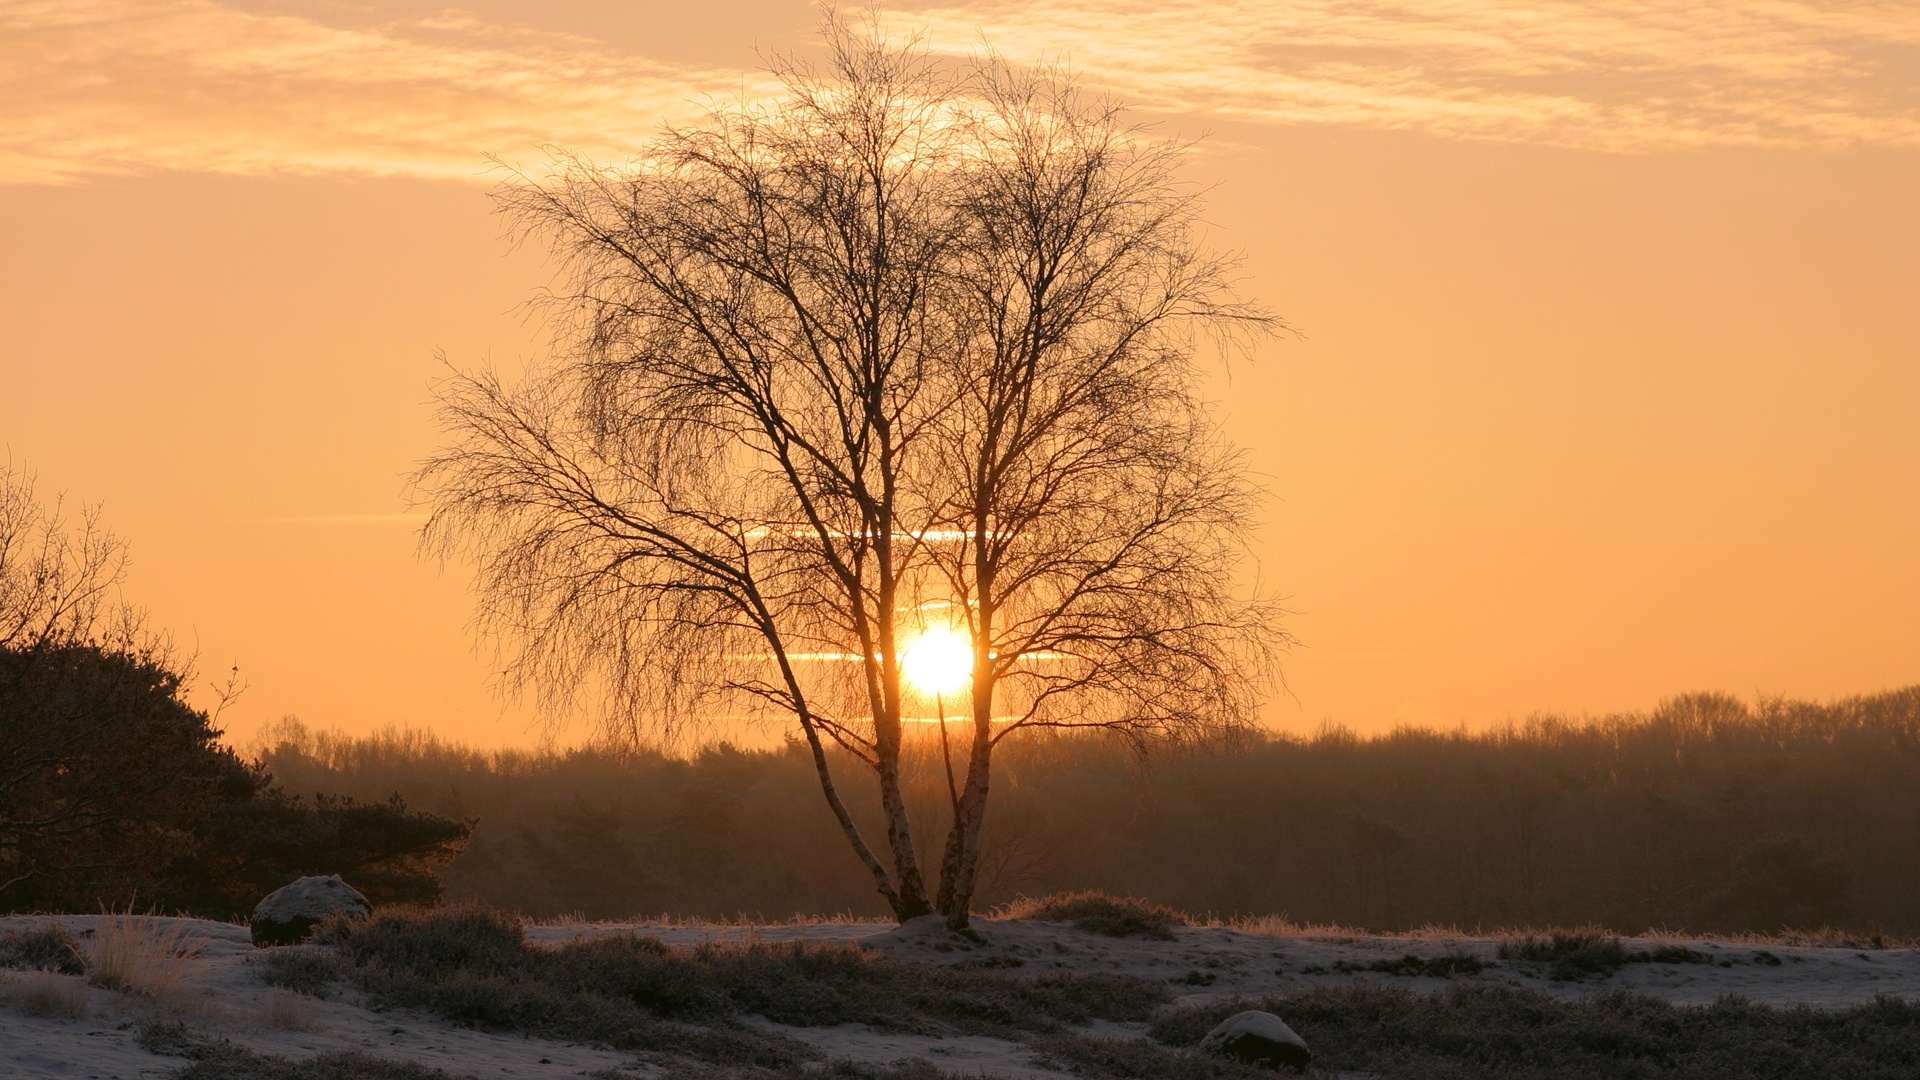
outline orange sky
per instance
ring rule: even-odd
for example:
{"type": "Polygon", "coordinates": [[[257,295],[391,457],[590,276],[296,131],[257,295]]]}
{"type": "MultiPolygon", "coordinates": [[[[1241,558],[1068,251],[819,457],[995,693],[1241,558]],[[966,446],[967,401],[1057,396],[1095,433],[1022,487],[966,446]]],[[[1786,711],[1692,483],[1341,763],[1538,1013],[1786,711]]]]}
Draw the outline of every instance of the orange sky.
{"type": "MultiPolygon", "coordinates": [[[[1214,391],[1275,496],[1261,546],[1261,577],[1297,608],[1290,698],[1268,705],[1273,726],[1487,723],[1540,710],[1599,713],[1698,688],[1825,697],[1920,682],[1920,69],[1920,9],[1909,3],[1772,3],[1707,14],[1673,0],[1506,3],[1058,2],[890,6],[894,25],[927,27],[934,47],[966,51],[983,36],[1013,60],[1065,56],[1088,84],[1136,102],[1169,133],[1210,133],[1189,166],[1207,184],[1217,242],[1248,252],[1249,290],[1305,330],[1220,379],[1214,391]]],[[[130,593],[216,670],[238,661],[253,687],[227,718],[239,741],[282,713],[355,732],[409,723],[486,746],[533,742],[527,717],[492,699],[465,624],[464,577],[417,561],[400,477],[436,443],[426,403],[439,349],[460,366],[518,363],[542,340],[513,310],[549,273],[534,254],[509,252],[488,209],[486,154],[537,165],[543,143],[615,157],[703,95],[759,91],[754,48],[804,47],[817,14],[803,2],[728,0],[692,5],[598,2],[331,0],[10,0],[0,13],[0,444],[52,488],[97,501],[134,546],[130,593]]]]}

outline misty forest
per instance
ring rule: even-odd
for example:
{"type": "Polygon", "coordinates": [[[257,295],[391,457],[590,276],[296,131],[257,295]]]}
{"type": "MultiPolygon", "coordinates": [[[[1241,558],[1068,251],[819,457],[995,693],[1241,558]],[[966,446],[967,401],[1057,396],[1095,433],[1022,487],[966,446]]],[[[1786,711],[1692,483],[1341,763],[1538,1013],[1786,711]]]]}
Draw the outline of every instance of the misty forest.
{"type": "MultiPolygon", "coordinates": [[[[1142,759],[1125,746],[1081,735],[1028,744],[1001,762],[981,896],[985,905],[1089,887],[1152,898],[1194,913],[1265,914],[1379,930],[1599,925],[1627,934],[1652,929],[1731,933],[1827,928],[1915,937],[1920,925],[1920,689],[1826,705],[1691,695],[1644,713],[1576,722],[1548,717],[1481,734],[1409,729],[1367,739],[1336,730],[1142,759]]],[[[381,799],[397,792],[412,806],[456,820],[480,813],[471,848],[442,872],[448,894],[546,918],[572,914],[595,920],[661,914],[766,920],[804,913],[883,914],[817,803],[802,747],[748,752],[721,745],[689,756],[601,751],[479,753],[407,733],[359,739],[317,734],[289,722],[257,750],[261,764],[291,790],[381,799]]],[[[911,802],[931,812],[946,795],[935,748],[919,747],[911,802]]]]}

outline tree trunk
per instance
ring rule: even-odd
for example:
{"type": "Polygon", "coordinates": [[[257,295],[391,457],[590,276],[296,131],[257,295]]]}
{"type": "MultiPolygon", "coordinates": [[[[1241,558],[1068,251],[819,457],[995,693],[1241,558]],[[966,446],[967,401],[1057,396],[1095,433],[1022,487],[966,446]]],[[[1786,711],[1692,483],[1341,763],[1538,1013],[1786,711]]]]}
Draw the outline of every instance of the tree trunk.
{"type": "Polygon", "coordinates": [[[911,917],[901,894],[893,885],[885,868],[860,833],[838,792],[817,730],[809,717],[802,717],[802,725],[824,795],[844,834],[875,880],[877,890],[888,903],[897,918],[903,921],[911,917]]]}
{"type": "Polygon", "coordinates": [[[937,909],[946,917],[950,928],[960,930],[968,928],[970,905],[977,879],[977,871],[991,775],[992,732],[991,728],[992,678],[981,679],[985,690],[974,695],[974,736],[968,764],[966,783],[959,800],[943,859],[937,909]]]}
{"type": "Polygon", "coordinates": [[[895,915],[901,921],[932,913],[934,909],[929,900],[914,848],[908,813],[901,785],[900,756],[901,733],[899,721],[895,719],[890,723],[876,723],[876,768],[888,843],[893,855],[899,901],[895,906],[895,915]]]}

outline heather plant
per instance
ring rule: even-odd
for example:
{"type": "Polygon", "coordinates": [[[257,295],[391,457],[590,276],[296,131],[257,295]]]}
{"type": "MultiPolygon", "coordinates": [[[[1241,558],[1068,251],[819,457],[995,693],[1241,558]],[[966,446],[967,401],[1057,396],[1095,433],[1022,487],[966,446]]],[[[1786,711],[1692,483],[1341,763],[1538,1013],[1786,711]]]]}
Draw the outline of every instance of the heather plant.
{"type": "Polygon", "coordinates": [[[0,967],[52,972],[69,975],[80,975],[86,973],[86,960],[76,939],[57,923],[49,922],[38,926],[0,934],[0,967]]]}
{"type": "Polygon", "coordinates": [[[1136,898],[1121,898],[1096,890],[1051,895],[1037,899],[1018,899],[995,912],[998,917],[1070,923],[1079,929],[1112,937],[1140,937],[1168,941],[1175,940],[1174,925],[1190,925],[1190,918],[1179,911],[1136,898]]]}
{"type": "Polygon", "coordinates": [[[1122,975],[1061,973],[1022,977],[997,971],[935,968],[888,959],[843,943],[714,943],[681,949],[641,935],[598,936],[547,948],[526,944],[520,921],[485,909],[395,913],[326,925],[317,940],[339,952],[346,977],[381,1005],[422,1009],[475,1027],[687,1055],[711,1063],[789,1069],[818,1056],[804,1044],[743,1022],[747,1016],[803,1027],[858,1023],[881,1030],[1021,1036],[1099,1020],[1145,1021],[1172,996],[1162,985],[1122,975]]]}

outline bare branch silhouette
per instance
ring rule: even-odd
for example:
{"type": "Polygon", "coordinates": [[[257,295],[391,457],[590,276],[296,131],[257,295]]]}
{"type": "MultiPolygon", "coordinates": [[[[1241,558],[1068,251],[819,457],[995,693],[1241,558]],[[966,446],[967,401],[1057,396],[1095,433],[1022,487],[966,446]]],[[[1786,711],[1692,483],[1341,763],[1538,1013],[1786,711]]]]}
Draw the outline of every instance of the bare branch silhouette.
{"type": "Polygon", "coordinates": [[[777,106],[719,106],[700,127],[666,132],[640,160],[616,169],[564,157],[553,181],[517,180],[498,195],[520,235],[550,242],[566,274],[545,302],[557,325],[555,355],[512,387],[490,374],[451,377],[439,392],[448,445],[415,476],[433,515],[422,536],[428,552],[477,559],[478,626],[508,649],[504,680],[557,715],[591,699],[608,734],[672,740],[714,715],[787,718],[799,727],[836,820],[900,919],[939,911],[963,928],[974,881],[994,743],[1014,730],[1076,726],[1110,727],[1136,741],[1202,738],[1248,724],[1280,635],[1271,607],[1238,599],[1233,578],[1255,495],[1196,397],[1195,333],[1253,337],[1279,324],[1230,295],[1231,262],[1197,248],[1194,199],[1173,179],[1177,148],[1146,141],[1109,106],[1084,106],[1066,80],[987,63],[957,82],[913,48],[896,49],[829,19],[827,69],[776,61],[787,94],[777,106]],[[917,696],[902,676],[903,648],[943,612],[972,635],[971,747],[935,894],[926,888],[902,782],[902,746],[917,696]],[[830,745],[876,772],[887,857],[862,836],[831,775],[830,745]]]}

